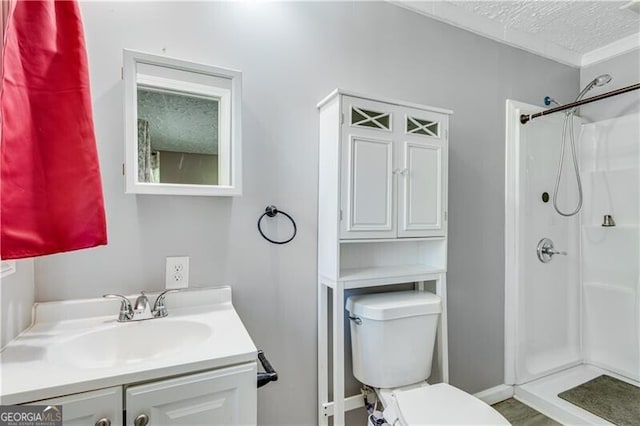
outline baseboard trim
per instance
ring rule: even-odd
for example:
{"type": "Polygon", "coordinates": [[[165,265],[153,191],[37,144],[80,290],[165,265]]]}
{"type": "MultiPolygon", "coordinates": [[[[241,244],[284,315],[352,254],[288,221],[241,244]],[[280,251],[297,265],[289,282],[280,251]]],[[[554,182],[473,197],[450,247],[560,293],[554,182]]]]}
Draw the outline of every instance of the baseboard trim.
{"type": "Polygon", "coordinates": [[[513,397],[514,393],[514,386],[506,385],[502,384],[494,387],[474,394],[474,396],[478,398],[484,402],[490,405],[500,402],[513,397]]]}

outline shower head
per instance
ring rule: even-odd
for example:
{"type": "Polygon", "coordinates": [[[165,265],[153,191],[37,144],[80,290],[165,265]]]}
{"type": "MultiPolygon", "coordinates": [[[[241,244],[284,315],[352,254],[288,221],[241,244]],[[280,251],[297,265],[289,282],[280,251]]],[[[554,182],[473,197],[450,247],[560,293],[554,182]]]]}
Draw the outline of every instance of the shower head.
{"type": "Polygon", "coordinates": [[[594,85],[597,86],[602,86],[610,82],[612,79],[611,75],[607,74],[604,74],[597,77],[593,80],[594,85]]]}
{"type": "Polygon", "coordinates": [[[613,78],[608,74],[604,74],[599,76],[594,79],[584,87],[575,100],[577,101],[581,100],[585,96],[587,92],[593,88],[598,86],[602,86],[610,82],[613,78]]]}

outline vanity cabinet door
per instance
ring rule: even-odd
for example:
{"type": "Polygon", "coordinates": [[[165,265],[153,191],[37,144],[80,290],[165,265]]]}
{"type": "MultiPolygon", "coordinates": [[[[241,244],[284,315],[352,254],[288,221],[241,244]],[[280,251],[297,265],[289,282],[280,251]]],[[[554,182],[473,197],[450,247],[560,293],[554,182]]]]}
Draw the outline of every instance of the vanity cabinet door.
{"type": "Polygon", "coordinates": [[[255,362],[252,363],[140,385],[128,387],[126,391],[126,425],[136,425],[136,418],[141,425],[158,426],[181,425],[187,426],[206,425],[255,425],[257,421],[257,367],[255,362]],[[148,423],[140,421],[146,416],[148,423]]]}
{"type": "Polygon", "coordinates": [[[63,426],[122,426],[123,413],[122,400],[122,388],[118,386],[110,388],[76,394],[45,400],[33,402],[27,405],[62,405],[63,426]]]}

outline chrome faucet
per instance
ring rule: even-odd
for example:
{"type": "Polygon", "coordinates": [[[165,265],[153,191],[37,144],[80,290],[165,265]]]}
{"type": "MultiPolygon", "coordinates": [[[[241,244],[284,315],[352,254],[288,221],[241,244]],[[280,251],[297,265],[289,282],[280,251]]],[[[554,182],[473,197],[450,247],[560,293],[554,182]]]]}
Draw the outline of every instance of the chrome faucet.
{"type": "Polygon", "coordinates": [[[118,318],[118,322],[126,322],[166,317],[168,313],[165,303],[166,294],[179,291],[179,289],[169,289],[171,290],[166,290],[159,294],[154,303],[153,309],[150,308],[149,299],[143,291],[137,298],[133,306],[128,298],[124,296],[116,294],[108,294],[102,296],[105,298],[119,298],[121,302],[120,310],[118,318]]]}
{"type": "Polygon", "coordinates": [[[134,317],[133,319],[137,320],[141,320],[153,318],[153,315],[150,308],[148,298],[145,294],[143,290],[136,300],[133,309],[134,313],[134,317]]]}

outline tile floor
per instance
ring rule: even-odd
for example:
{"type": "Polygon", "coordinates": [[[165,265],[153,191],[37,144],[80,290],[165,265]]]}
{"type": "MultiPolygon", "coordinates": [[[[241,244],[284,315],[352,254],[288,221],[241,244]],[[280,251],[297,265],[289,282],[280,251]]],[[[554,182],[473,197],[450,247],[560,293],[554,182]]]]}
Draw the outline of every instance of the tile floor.
{"type": "Polygon", "coordinates": [[[532,408],[512,398],[495,404],[492,406],[498,411],[514,426],[556,426],[561,424],[549,418],[532,408]]]}

